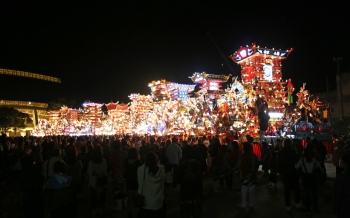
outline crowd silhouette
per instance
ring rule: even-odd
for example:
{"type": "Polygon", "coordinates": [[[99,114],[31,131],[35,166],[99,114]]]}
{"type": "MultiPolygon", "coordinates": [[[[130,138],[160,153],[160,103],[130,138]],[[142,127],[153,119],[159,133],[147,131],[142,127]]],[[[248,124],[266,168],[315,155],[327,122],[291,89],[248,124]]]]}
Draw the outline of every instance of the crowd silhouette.
{"type": "MultiPolygon", "coordinates": [[[[91,217],[105,217],[107,186],[113,186],[114,211],[126,210],[128,218],[135,217],[166,217],[168,190],[179,187],[179,197],[180,217],[202,217],[203,191],[203,178],[211,178],[213,194],[231,192],[240,194],[241,200],[235,208],[254,210],[256,204],[255,193],[258,171],[260,167],[266,180],[266,188],[275,190],[279,181],[283,183],[286,211],[297,210],[304,210],[308,216],[319,212],[318,202],[320,189],[326,182],[327,174],[325,165],[327,150],[321,141],[308,138],[304,147],[299,139],[279,139],[272,145],[264,141],[261,144],[261,157],[257,156],[252,149],[254,138],[247,136],[239,142],[237,138],[199,137],[171,135],[164,137],[119,135],[107,136],[83,136],[7,137],[3,135],[0,142],[0,175],[1,189],[7,193],[0,191],[1,203],[8,201],[21,206],[23,217],[79,217],[78,209],[82,207],[91,211],[91,217]],[[90,197],[90,205],[81,204],[81,197],[90,197]]],[[[350,195],[350,140],[349,135],[333,136],[334,148],[333,159],[337,174],[334,184],[333,212],[339,217],[348,217],[350,210],[348,206],[350,195]]],[[[12,216],[3,210],[1,216],[12,216]]]]}

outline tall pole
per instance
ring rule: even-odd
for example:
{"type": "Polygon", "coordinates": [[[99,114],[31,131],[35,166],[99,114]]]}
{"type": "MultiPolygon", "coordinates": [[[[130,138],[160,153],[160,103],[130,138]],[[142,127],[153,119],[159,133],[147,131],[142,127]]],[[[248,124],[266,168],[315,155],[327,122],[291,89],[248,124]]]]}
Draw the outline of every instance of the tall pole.
{"type": "Polygon", "coordinates": [[[343,111],[343,107],[342,92],[341,78],[339,65],[339,61],[343,60],[342,59],[341,57],[333,58],[333,60],[337,62],[337,72],[336,76],[337,88],[337,95],[338,105],[340,105],[340,120],[343,120],[344,115],[343,111]]]}

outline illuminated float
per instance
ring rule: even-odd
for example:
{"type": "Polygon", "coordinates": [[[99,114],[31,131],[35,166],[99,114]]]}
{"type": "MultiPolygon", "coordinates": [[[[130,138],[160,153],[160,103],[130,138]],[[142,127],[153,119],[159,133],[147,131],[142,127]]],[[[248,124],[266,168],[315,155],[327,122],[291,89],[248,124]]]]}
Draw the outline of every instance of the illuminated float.
{"type": "Polygon", "coordinates": [[[262,125],[260,114],[269,114],[270,119],[264,135],[274,137],[295,135],[300,138],[308,135],[301,132],[313,132],[312,136],[318,137],[315,133],[328,133],[329,129],[321,120],[321,114],[318,110],[318,106],[325,106],[316,98],[312,100],[304,85],[297,94],[298,99],[295,103],[293,97],[294,88],[291,79],[283,81],[282,76],[282,60],[286,59],[292,50],[278,50],[258,47],[254,44],[250,46],[242,47],[231,56],[232,60],[241,66],[241,79],[227,75],[219,75],[195,72],[190,78],[194,84],[181,84],[169,82],[164,79],[151,81],[148,85],[150,91],[150,95],[134,94],[129,94],[130,103],[122,104],[111,102],[105,105],[107,109],[106,115],[101,111],[103,104],[86,101],[82,106],[82,109],[71,109],[63,106],[60,111],[49,111],[49,121],[43,125],[38,125],[33,135],[89,135],[93,134],[108,135],[116,134],[165,135],[173,134],[180,135],[215,135],[221,137],[230,137],[237,136],[243,138],[247,135],[259,138],[259,130],[262,125]],[[223,89],[223,83],[227,83],[227,89],[223,89]],[[261,111],[262,105],[269,106],[261,111]]]}

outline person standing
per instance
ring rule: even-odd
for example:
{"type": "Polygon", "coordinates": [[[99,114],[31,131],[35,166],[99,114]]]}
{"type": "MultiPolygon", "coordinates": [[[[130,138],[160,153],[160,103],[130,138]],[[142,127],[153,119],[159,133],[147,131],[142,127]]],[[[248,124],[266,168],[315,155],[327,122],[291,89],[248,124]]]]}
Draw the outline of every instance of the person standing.
{"type": "Polygon", "coordinates": [[[143,218],[156,217],[164,217],[165,213],[163,210],[164,190],[164,180],[165,178],[164,169],[159,163],[158,156],[154,152],[150,151],[145,156],[145,163],[137,169],[137,178],[139,186],[138,187],[138,194],[144,195],[144,207],[141,207],[139,212],[139,217],[143,218]]]}
{"type": "Polygon", "coordinates": [[[172,143],[167,147],[166,152],[166,156],[168,164],[168,169],[171,173],[173,170],[173,176],[174,180],[173,183],[173,187],[176,187],[176,182],[177,184],[176,178],[174,178],[174,174],[175,175],[179,165],[179,163],[182,158],[182,152],[181,147],[177,144],[178,140],[175,136],[172,140],[172,143]]]}
{"type": "Polygon", "coordinates": [[[199,154],[203,157],[204,161],[202,169],[204,173],[207,173],[208,166],[207,163],[208,147],[203,144],[203,140],[204,139],[200,138],[198,140],[198,150],[199,154]]]}
{"type": "Polygon", "coordinates": [[[221,170],[220,170],[223,174],[221,178],[220,179],[220,183],[221,191],[224,192],[227,190],[230,191],[232,188],[232,175],[231,166],[229,162],[230,156],[230,151],[227,150],[227,146],[226,145],[222,145],[220,148],[220,152],[218,153],[217,158],[218,158],[221,170]],[[226,190],[224,187],[224,183],[226,183],[226,190]]]}
{"type": "Polygon", "coordinates": [[[97,181],[99,177],[100,178],[105,177],[108,175],[107,168],[107,163],[105,159],[103,157],[102,150],[98,148],[94,148],[92,152],[92,159],[89,163],[87,171],[87,174],[89,178],[89,182],[91,201],[91,207],[93,216],[97,217],[98,216],[102,214],[103,216],[103,212],[106,200],[106,189],[104,185],[98,185],[97,181]]]}
{"type": "Polygon", "coordinates": [[[232,150],[230,154],[229,161],[232,171],[232,183],[234,191],[239,191],[240,189],[240,183],[239,179],[241,160],[242,156],[242,152],[239,146],[238,140],[237,142],[236,140],[232,142],[232,150]]]}
{"type": "Polygon", "coordinates": [[[75,149],[68,149],[66,154],[66,158],[65,162],[66,162],[65,174],[72,176],[72,181],[71,185],[73,188],[76,194],[77,194],[82,191],[82,175],[83,165],[81,161],[77,159],[77,155],[75,149]]]}
{"type": "Polygon", "coordinates": [[[45,161],[42,166],[42,171],[45,177],[45,180],[49,179],[54,173],[53,168],[54,164],[56,161],[60,161],[62,159],[60,158],[61,150],[58,148],[53,148],[50,152],[50,154],[48,160],[45,161]]]}
{"type": "Polygon", "coordinates": [[[262,143],[262,168],[264,172],[263,177],[268,177],[269,175],[269,169],[270,161],[272,157],[271,152],[268,146],[268,143],[264,141],[262,143]]]}
{"type": "Polygon", "coordinates": [[[339,164],[344,170],[342,173],[337,174],[336,179],[334,185],[334,192],[333,209],[334,213],[340,218],[344,218],[349,217],[350,211],[349,202],[350,204],[350,153],[346,153],[348,154],[343,154],[340,159],[339,164]]]}
{"type": "Polygon", "coordinates": [[[309,142],[306,147],[304,151],[304,154],[295,165],[296,170],[297,169],[301,168],[303,173],[303,180],[302,182],[304,187],[305,193],[305,202],[307,211],[307,215],[310,216],[311,214],[311,198],[312,200],[313,211],[318,213],[318,184],[317,179],[313,173],[313,171],[317,168],[321,170],[322,170],[315,156],[313,145],[309,145],[313,142],[309,142]]]}
{"type": "Polygon", "coordinates": [[[127,206],[128,218],[132,218],[133,216],[134,203],[133,200],[134,197],[137,193],[138,187],[137,172],[138,168],[142,165],[141,161],[139,159],[138,154],[136,148],[131,148],[129,149],[128,158],[125,162],[125,173],[127,192],[127,197],[128,195],[127,202],[127,206]]]}
{"type": "Polygon", "coordinates": [[[291,206],[290,193],[293,189],[295,194],[295,198],[296,208],[302,208],[302,206],[300,198],[299,177],[298,171],[299,170],[295,169],[295,164],[296,164],[298,160],[298,156],[294,149],[292,147],[292,143],[293,143],[291,139],[285,139],[282,144],[283,148],[280,151],[278,155],[278,171],[281,176],[284,185],[285,195],[285,204],[287,208],[287,212],[291,210],[291,206]]]}
{"type": "Polygon", "coordinates": [[[44,201],[50,214],[50,217],[54,218],[58,218],[63,217],[72,218],[76,217],[77,209],[77,202],[74,191],[71,185],[72,177],[64,174],[66,165],[64,161],[60,160],[54,163],[53,170],[54,174],[45,182],[44,187],[44,201]]]}
{"type": "Polygon", "coordinates": [[[333,154],[333,164],[336,168],[336,175],[337,175],[343,172],[343,168],[340,167],[339,164],[342,148],[345,146],[345,142],[344,141],[340,141],[335,144],[335,148],[333,154]]]}
{"type": "Polygon", "coordinates": [[[195,159],[195,153],[194,148],[188,145],[183,148],[183,153],[184,161],[180,163],[176,176],[177,180],[180,185],[180,204],[181,217],[186,218],[191,218],[189,217],[197,218],[201,217],[202,211],[202,196],[203,188],[202,175],[202,171],[200,162],[195,159]]]}
{"type": "Polygon", "coordinates": [[[125,206],[126,200],[126,196],[125,175],[125,162],[128,156],[127,152],[121,149],[121,144],[119,141],[115,141],[112,143],[112,147],[113,151],[108,160],[114,188],[114,198],[116,201],[117,206],[113,209],[118,210],[122,210],[123,206],[125,206]]]}
{"type": "Polygon", "coordinates": [[[33,156],[24,156],[21,162],[22,166],[22,173],[19,177],[19,186],[22,193],[22,206],[24,217],[35,217],[39,218],[44,217],[44,204],[43,195],[42,191],[44,182],[44,176],[41,172],[39,167],[35,166],[35,160],[33,156]]]}
{"type": "Polygon", "coordinates": [[[252,146],[249,142],[244,142],[243,147],[244,154],[242,155],[241,164],[241,174],[242,178],[241,193],[241,202],[242,203],[235,205],[240,208],[245,208],[248,206],[253,209],[255,205],[255,185],[257,181],[257,173],[259,165],[258,160],[256,156],[252,151],[252,146]],[[249,199],[250,201],[248,205],[247,199],[247,195],[249,191],[249,199]]]}

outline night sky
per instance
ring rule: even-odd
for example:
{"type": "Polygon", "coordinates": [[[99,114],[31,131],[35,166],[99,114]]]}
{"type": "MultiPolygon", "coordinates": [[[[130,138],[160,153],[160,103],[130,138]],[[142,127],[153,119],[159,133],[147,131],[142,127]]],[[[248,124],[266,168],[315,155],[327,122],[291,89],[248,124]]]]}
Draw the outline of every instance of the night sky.
{"type": "Polygon", "coordinates": [[[228,57],[241,47],[255,43],[261,47],[288,49],[295,49],[283,63],[283,79],[292,78],[296,91],[306,82],[306,87],[312,93],[326,90],[326,74],[330,79],[330,90],[335,89],[335,75],[337,68],[333,57],[342,57],[340,64],[340,72],[350,71],[350,19],[348,13],[348,6],[344,0],[344,5],[330,1],[326,4],[322,2],[297,4],[293,1],[240,1],[197,1],[193,4],[188,1],[134,1],[130,0],[111,3],[96,3],[108,1],[86,1],[91,3],[52,3],[55,1],[43,1],[39,4],[25,3],[14,3],[17,1],[1,1],[0,6],[0,68],[19,70],[61,78],[61,84],[19,77],[0,75],[0,99],[47,102],[60,98],[77,101],[81,103],[85,100],[106,103],[111,101],[129,102],[128,95],[132,93],[149,94],[148,83],[154,80],[163,79],[180,83],[191,84],[189,77],[195,72],[206,72],[211,74],[240,75],[240,67],[228,57]]]}

